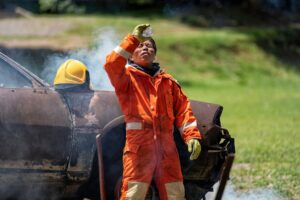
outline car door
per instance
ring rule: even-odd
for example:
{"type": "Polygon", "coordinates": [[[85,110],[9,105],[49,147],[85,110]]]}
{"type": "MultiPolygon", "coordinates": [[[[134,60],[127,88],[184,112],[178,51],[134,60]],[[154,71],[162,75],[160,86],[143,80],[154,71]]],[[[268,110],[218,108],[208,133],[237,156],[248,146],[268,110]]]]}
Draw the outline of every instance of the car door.
{"type": "Polygon", "coordinates": [[[55,91],[36,79],[38,78],[8,58],[0,55],[0,155],[0,184],[8,184],[3,181],[22,181],[23,179],[27,182],[50,182],[54,183],[58,181],[63,182],[70,153],[72,134],[71,130],[72,124],[69,112],[67,107],[60,95],[55,91]],[[22,176],[13,176],[17,174],[22,174],[22,176]]]}

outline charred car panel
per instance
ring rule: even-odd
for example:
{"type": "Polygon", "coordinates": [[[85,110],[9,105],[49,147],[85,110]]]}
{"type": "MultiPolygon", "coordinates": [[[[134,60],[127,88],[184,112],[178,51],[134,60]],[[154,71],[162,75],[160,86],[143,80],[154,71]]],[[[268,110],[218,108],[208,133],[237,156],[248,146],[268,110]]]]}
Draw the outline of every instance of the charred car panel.
{"type": "MultiPolygon", "coordinates": [[[[113,92],[107,91],[94,91],[90,90],[88,91],[84,91],[80,93],[76,92],[60,92],[60,94],[68,106],[71,114],[72,122],[73,120],[72,127],[73,136],[72,149],[70,156],[70,161],[67,170],[68,181],[74,184],[77,182],[77,186],[80,187],[79,180],[83,182],[90,176],[92,169],[92,165],[96,149],[95,140],[95,136],[100,133],[105,125],[110,121],[116,117],[122,115],[117,99],[113,92]]],[[[76,187],[73,184],[72,187],[76,187]]]]}
{"type": "Polygon", "coordinates": [[[49,185],[41,186],[42,183],[55,183],[56,187],[62,187],[65,180],[64,172],[67,167],[68,159],[71,149],[71,139],[72,135],[70,114],[65,104],[62,100],[59,94],[45,84],[38,78],[5,56],[0,53],[0,108],[1,112],[0,119],[0,140],[2,144],[0,147],[0,185],[1,198],[5,199],[20,193],[19,190],[27,191],[25,190],[37,189],[35,183],[40,184],[39,190],[43,191],[49,187],[49,185]]]}

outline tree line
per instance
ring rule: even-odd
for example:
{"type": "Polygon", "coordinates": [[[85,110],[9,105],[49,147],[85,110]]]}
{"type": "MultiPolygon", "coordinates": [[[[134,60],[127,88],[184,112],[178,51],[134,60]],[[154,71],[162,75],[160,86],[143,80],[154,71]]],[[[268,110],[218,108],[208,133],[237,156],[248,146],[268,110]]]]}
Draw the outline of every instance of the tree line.
{"type": "Polygon", "coordinates": [[[14,6],[20,6],[24,8],[33,12],[40,13],[86,13],[100,11],[117,11],[142,9],[156,9],[163,8],[166,6],[172,7],[191,6],[198,8],[208,7],[212,6],[219,7],[241,6],[241,7],[256,11],[278,11],[296,13],[300,12],[300,1],[298,0],[227,0],[0,0],[0,9],[9,9],[14,6]]]}

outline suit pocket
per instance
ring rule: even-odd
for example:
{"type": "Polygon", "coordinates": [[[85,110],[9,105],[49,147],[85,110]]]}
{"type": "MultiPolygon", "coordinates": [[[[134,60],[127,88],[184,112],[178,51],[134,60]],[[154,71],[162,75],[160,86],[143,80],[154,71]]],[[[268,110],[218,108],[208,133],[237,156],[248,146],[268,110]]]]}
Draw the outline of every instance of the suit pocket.
{"type": "Polygon", "coordinates": [[[132,153],[137,154],[137,153],[139,149],[139,145],[137,144],[126,144],[124,150],[124,154],[128,153],[132,153]]]}

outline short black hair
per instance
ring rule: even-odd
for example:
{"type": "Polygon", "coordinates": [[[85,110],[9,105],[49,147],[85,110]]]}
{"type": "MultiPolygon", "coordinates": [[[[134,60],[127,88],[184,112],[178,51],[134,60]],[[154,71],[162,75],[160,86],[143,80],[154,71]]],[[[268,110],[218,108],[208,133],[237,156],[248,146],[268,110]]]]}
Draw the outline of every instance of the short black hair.
{"type": "Polygon", "coordinates": [[[149,41],[151,42],[153,47],[155,51],[155,55],[157,52],[157,48],[155,40],[152,38],[150,38],[149,41]]]}

